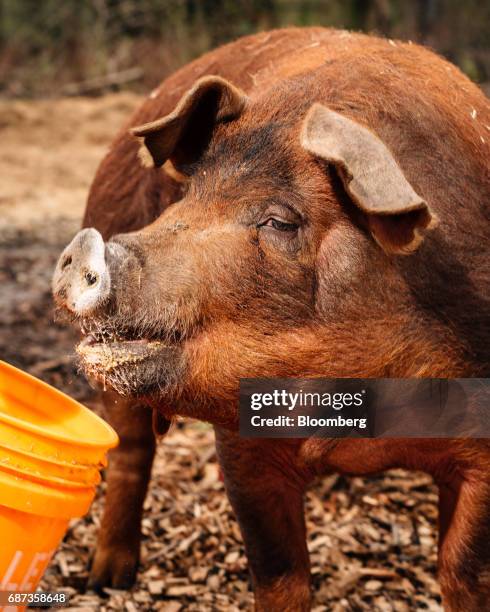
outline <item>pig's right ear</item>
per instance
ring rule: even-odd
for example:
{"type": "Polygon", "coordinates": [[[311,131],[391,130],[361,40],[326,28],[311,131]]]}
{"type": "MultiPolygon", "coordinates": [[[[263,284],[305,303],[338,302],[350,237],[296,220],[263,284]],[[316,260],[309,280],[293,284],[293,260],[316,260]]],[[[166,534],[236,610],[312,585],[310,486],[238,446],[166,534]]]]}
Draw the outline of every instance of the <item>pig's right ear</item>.
{"type": "Polygon", "coordinates": [[[142,138],[155,166],[160,168],[169,158],[178,170],[182,170],[182,166],[195,162],[201,155],[208,144],[216,124],[237,118],[244,110],[248,99],[245,93],[226,80],[218,76],[205,76],[196,81],[193,87],[185,93],[172,113],[155,121],[133,128],[130,132],[136,136],[142,138]]]}

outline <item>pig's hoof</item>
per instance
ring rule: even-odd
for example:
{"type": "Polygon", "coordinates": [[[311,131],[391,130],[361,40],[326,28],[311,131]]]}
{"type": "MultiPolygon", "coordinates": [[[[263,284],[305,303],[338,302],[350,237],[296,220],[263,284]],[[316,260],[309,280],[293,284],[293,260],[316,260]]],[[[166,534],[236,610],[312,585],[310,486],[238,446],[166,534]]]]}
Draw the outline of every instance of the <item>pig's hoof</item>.
{"type": "Polygon", "coordinates": [[[131,588],[135,583],[139,561],[139,551],[127,548],[108,549],[110,548],[98,548],[91,563],[91,568],[89,578],[87,584],[87,589],[100,593],[107,587],[116,589],[127,590],[131,588]]]}

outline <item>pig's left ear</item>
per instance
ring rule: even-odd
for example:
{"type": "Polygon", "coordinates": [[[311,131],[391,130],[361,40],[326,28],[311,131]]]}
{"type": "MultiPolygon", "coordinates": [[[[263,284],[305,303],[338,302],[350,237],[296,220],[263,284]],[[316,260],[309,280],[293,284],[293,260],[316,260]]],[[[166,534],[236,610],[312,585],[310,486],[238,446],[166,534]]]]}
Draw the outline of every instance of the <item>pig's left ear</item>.
{"type": "Polygon", "coordinates": [[[162,166],[169,158],[177,168],[183,164],[189,164],[197,160],[209,142],[214,127],[217,123],[227,121],[238,117],[244,109],[248,99],[246,94],[226,80],[218,76],[205,76],[196,81],[192,88],[185,93],[171,113],[155,121],[133,128],[130,133],[143,139],[156,167],[162,166]]]}
{"type": "Polygon", "coordinates": [[[388,253],[407,254],[415,250],[424,239],[421,231],[435,225],[436,220],[425,201],[416,193],[405,177],[390,151],[374,133],[354,121],[319,104],[314,104],[305,118],[301,135],[302,146],[310,152],[334,165],[347,193],[356,205],[365,213],[370,232],[381,247],[388,253]]]}

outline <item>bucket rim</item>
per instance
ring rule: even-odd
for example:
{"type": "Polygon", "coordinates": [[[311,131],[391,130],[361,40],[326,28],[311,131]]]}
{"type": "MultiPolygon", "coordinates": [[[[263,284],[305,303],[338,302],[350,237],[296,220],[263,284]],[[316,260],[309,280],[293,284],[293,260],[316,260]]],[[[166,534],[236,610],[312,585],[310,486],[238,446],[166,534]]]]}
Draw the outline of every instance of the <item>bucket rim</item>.
{"type": "Polygon", "coordinates": [[[107,450],[115,447],[118,443],[118,436],[112,427],[105,421],[91,410],[59,390],[45,382],[3,360],[0,360],[0,372],[4,371],[16,377],[24,378],[26,383],[37,386],[58,399],[85,414],[88,418],[93,420],[100,427],[103,432],[105,439],[101,440],[92,440],[52,431],[41,426],[29,422],[11,415],[8,415],[0,411],[0,422],[3,422],[25,431],[39,435],[41,437],[62,442],[73,444],[79,447],[103,449],[107,450]]]}

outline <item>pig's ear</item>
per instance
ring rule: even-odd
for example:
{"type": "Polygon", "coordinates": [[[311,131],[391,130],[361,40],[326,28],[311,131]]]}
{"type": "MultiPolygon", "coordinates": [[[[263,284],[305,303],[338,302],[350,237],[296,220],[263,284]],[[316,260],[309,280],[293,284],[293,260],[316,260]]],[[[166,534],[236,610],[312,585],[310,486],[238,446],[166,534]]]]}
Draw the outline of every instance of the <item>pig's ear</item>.
{"type": "Polygon", "coordinates": [[[390,151],[376,135],[356,122],[319,104],[315,104],[308,113],[304,122],[301,135],[302,146],[311,153],[334,165],[347,193],[353,201],[365,214],[370,232],[381,247],[388,253],[407,254],[415,250],[424,239],[421,231],[435,225],[436,220],[425,201],[417,194],[407,180],[390,151]]]}
{"type": "Polygon", "coordinates": [[[155,121],[131,129],[132,134],[143,139],[155,166],[162,166],[169,158],[177,169],[184,164],[190,164],[198,159],[209,142],[214,127],[216,123],[228,121],[239,116],[245,107],[248,99],[246,94],[226,80],[218,76],[206,76],[196,81],[192,88],[185,93],[172,113],[155,121]]]}

